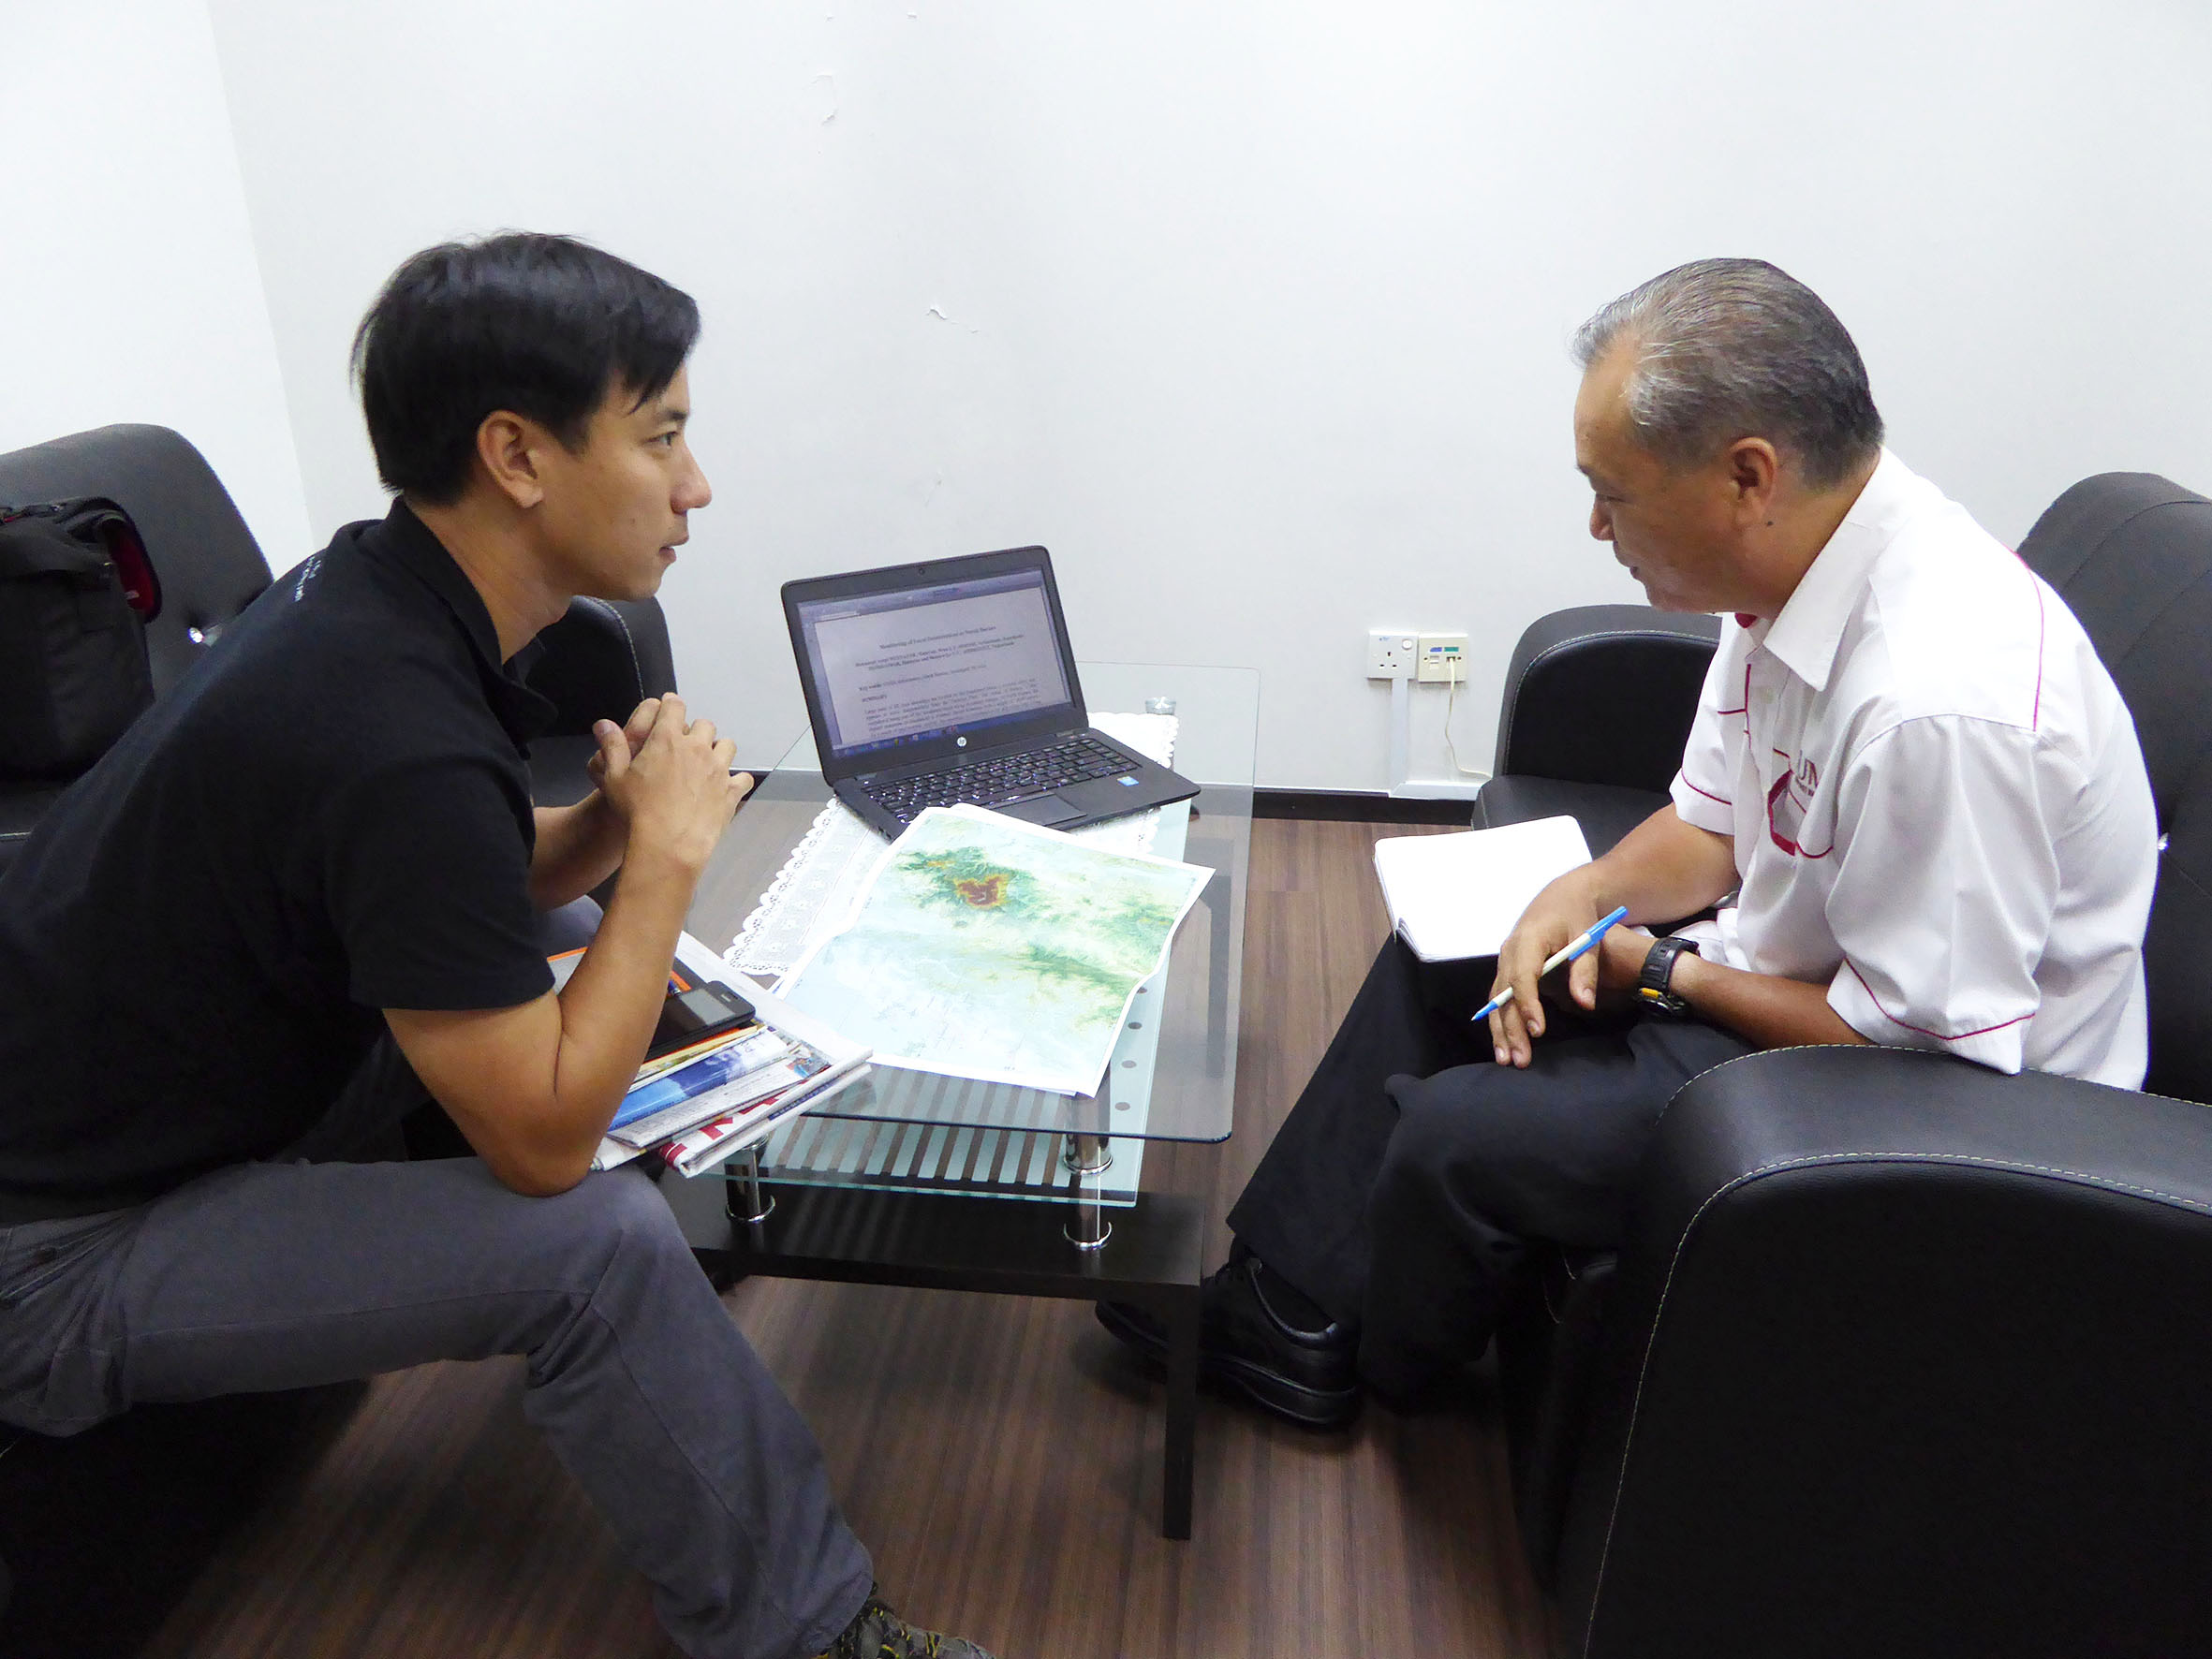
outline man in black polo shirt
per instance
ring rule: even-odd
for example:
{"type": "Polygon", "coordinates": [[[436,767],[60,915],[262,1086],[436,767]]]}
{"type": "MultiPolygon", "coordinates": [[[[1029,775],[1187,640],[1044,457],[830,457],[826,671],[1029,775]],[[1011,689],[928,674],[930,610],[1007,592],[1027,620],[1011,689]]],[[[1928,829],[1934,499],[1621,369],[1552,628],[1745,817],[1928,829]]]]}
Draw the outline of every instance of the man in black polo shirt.
{"type": "Polygon", "coordinates": [[[679,1645],[695,1655],[980,1653],[904,1624],[874,1596],[869,1558],[835,1512],[817,1445],[710,1289],[656,1190],[635,1170],[588,1174],[595,1149],[648,1043],[693,887],[750,780],[729,773],[732,746],[671,696],[598,727],[597,791],[574,808],[533,810],[522,748],[551,710],[509,667],[577,594],[632,599],[653,594],[709,489],[684,442],[694,302],[648,272],[568,239],[510,235],[426,250],[398,271],[361,326],[355,355],[378,468],[400,500],[279,580],[51,813],[0,885],[0,1419],[66,1434],[140,1402],[307,1386],[444,1358],[527,1354],[526,1410],[614,1527],[679,1645]],[[479,1155],[427,1163],[358,1161],[428,1089],[479,1155]],[[546,916],[619,872],[619,883],[581,966],[557,994],[545,960],[546,916]]]}

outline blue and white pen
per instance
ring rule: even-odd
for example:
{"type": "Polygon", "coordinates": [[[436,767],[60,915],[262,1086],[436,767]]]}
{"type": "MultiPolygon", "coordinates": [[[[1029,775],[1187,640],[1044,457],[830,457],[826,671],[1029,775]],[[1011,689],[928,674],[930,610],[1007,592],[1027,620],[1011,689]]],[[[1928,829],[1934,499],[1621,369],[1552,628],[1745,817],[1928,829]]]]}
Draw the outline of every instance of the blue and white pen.
{"type": "MultiPolygon", "coordinates": [[[[1628,912],[1624,904],[1600,919],[1547,960],[1540,973],[1540,977],[1587,952],[1600,940],[1607,931],[1625,918],[1628,912]]],[[[1470,1017],[1470,1023],[1481,1023],[1513,996],[1513,988],[1508,985],[1470,1017]]]]}

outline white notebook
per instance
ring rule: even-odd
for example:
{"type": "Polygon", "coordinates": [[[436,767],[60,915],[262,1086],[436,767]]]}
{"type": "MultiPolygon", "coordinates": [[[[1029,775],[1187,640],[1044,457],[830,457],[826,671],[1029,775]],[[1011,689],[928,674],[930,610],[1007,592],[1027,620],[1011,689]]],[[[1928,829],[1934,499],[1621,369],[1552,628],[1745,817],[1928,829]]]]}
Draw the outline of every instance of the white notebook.
{"type": "Polygon", "coordinates": [[[1577,820],[1566,815],[1493,829],[1446,835],[1392,837],[1376,842],[1375,865],[1393,924],[1421,961],[1442,962],[1494,955],[1530,901],[1554,878],[1590,860],[1587,846],[1577,820]]]}

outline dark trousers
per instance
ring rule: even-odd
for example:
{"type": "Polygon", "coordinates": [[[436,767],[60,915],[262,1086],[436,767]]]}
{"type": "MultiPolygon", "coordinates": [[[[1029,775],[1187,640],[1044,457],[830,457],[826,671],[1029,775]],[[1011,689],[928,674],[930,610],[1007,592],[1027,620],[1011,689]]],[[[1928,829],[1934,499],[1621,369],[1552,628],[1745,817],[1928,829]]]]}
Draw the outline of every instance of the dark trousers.
{"type": "Polygon", "coordinates": [[[1488,996],[1493,962],[1423,964],[1394,934],[1383,948],[1315,1073],[1228,1218],[1231,1228],[1261,1259],[1336,1319],[1360,1328],[1360,1373],[1387,1396],[1410,1398],[1486,1347],[1506,1289],[1533,1240],[1592,1248],[1619,1241],[1629,1186],[1664,1106],[1689,1078],[1749,1050],[1739,1038],[1702,1023],[1549,1011],[1550,1031],[1526,1071],[1493,1062],[1487,1033],[1466,1019],[1488,996]]]}
{"type": "Polygon", "coordinates": [[[523,1409],[601,1511],[637,1568],[654,1582],[659,1617],[686,1653],[717,1659],[791,1659],[822,1652],[859,1610],[872,1584],[870,1559],[838,1515],[817,1443],[707,1283],[660,1194],[636,1167],[594,1175],[557,1197],[524,1197],[504,1187],[473,1157],[415,1163],[347,1161],[385,1145],[397,1117],[425,1097],[390,1042],[380,1046],[313,1136],[280,1159],[223,1169],[131,1211],[0,1228],[0,1420],[64,1435],[145,1401],[180,1401],[353,1379],[434,1360],[520,1354],[528,1359],[523,1409]]]}

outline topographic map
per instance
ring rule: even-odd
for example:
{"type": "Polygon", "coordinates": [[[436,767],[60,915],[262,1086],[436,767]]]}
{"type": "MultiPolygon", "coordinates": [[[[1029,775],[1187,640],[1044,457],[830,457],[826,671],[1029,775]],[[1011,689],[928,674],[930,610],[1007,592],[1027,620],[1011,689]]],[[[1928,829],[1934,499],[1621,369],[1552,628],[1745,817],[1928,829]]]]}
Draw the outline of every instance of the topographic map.
{"type": "Polygon", "coordinates": [[[976,808],[925,810],[888,850],[846,925],[800,963],[779,990],[785,1000],[874,1050],[876,1063],[1075,1094],[1096,1090],[1137,985],[1162,966],[1174,932],[1210,876],[1206,869],[1144,855],[1109,852],[976,808]]]}

